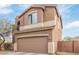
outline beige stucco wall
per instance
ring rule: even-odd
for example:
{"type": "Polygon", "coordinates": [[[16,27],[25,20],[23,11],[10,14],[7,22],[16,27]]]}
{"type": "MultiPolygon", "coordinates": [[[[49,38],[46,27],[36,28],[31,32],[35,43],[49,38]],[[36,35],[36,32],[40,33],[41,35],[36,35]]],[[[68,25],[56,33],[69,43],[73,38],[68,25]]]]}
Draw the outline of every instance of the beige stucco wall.
{"type": "Polygon", "coordinates": [[[21,23],[20,24],[21,26],[28,25],[29,25],[28,15],[32,13],[33,12],[37,12],[37,15],[38,23],[48,21],[55,20],[54,12],[55,14],[54,9],[56,8],[52,7],[47,7],[43,10],[42,8],[33,8],[29,9],[26,13],[25,11],[25,15],[24,13],[20,18],[17,19],[20,20],[21,23]]]}
{"type": "Polygon", "coordinates": [[[49,21],[54,20],[54,8],[51,7],[47,7],[44,12],[44,21],[49,21]]]}
{"type": "MultiPolygon", "coordinates": [[[[19,19],[21,24],[19,25],[21,25],[20,29],[21,30],[17,32],[19,33],[15,32],[15,40],[18,45],[17,39],[18,40],[17,36],[18,37],[22,36],[27,35],[25,36],[31,35],[44,34],[48,34],[48,41],[47,45],[48,43],[47,49],[48,47],[48,53],[52,54],[56,52],[57,50],[57,41],[61,40],[61,33],[62,33],[61,29],[61,25],[59,24],[61,24],[59,16],[57,16],[57,12],[55,8],[53,7],[46,7],[45,9],[39,8],[34,8],[30,9],[26,12],[18,19],[16,20],[16,24],[19,19]],[[33,28],[28,28],[29,26],[32,27],[34,26],[30,25],[29,24],[28,19],[28,15],[34,11],[34,12],[38,12],[37,13],[38,18],[37,16],[38,19],[38,23],[43,23],[41,24],[40,27],[38,26],[35,27],[39,30],[37,30],[33,28]],[[47,22],[49,21],[50,21],[49,24],[51,24],[52,25],[53,23],[53,26],[49,26],[48,23],[44,24],[46,25],[44,26],[43,22],[44,23],[47,22]],[[45,27],[45,26],[47,27],[51,28],[50,29],[46,29],[45,27]],[[26,26],[24,28],[21,26],[26,26]],[[51,23],[52,20],[54,22],[51,23]],[[34,30],[36,31],[31,31],[34,30]],[[21,31],[23,32],[20,32],[21,31]]],[[[15,45],[17,48],[18,46],[17,44],[17,47],[15,43],[15,45]]],[[[19,51],[16,49],[15,49],[15,50],[19,51]]],[[[25,39],[27,39],[26,37],[25,39]]],[[[43,42],[42,44],[44,44],[43,42]]]]}
{"type": "Polygon", "coordinates": [[[37,12],[37,16],[38,22],[39,23],[43,21],[43,10],[40,8],[33,8],[29,10],[24,14],[24,15],[19,18],[18,19],[16,22],[19,20],[20,22],[20,26],[29,25],[30,25],[28,18],[28,15],[32,13],[33,12],[37,12]]]}
{"type": "MultiPolygon", "coordinates": [[[[30,39],[33,35],[36,35],[36,37],[38,37],[37,35],[42,35],[37,39],[42,38],[41,36],[43,36],[43,34],[48,34],[48,36],[47,37],[48,39],[47,39],[48,43],[47,43],[48,46],[45,47],[48,48],[48,51],[47,51],[48,53],[53,53],[53,48],[52,48],[53,46],[51,45],[51,41],[52,41],[52,30],[50,29],[49,30],[40,30],[40,31],[34,31],[34,32],[24,32],[24,33],[19,33],[19,34],[16,34],[15,38],[17,39],[16,42],[18,44],[18,40],[20,40],[18,39],[19,37],[25,36],[26,38],[25,39],[29,39],[26,36],[28,36],[29,35],[30,36],[30,39]],[[27,35],[25,36],[25,35],[27,35]],[[31,35],[32,35],[32,36],[31,35]]],[[[42,44],[45,44],[44,42],[41,42],[40,46],[42,44]]],[[[15,51],[17,50],[18,51],[18,48],[17,49],[15,48],[15,51]]],[[[21,47],[17,45],[17,46],[14,47],[21,47]]],[[[43,41],[43,38],[42,41],[43,41]]],[[[39,41],[39,40],[36,40],[39,41]]],[[[23,38],[22,39],[23,39],[23,38]]],[[[21,42],[21,41],[20,41],[21,42]]],[[[23,44],[23,43],[22,43],[23,44]]],[[[53,44],[53,43],[52,44],[53,44]]],[[[27,45],[26,45],[27,46],[27,45]]],[[[41,49],[40,49],[41,50],[41,49]]],[[[40,52],[40,51],[39,52],[40,52]]]]}
{"type": "Polygon", "coordinates": [[[53,43],[54,41],[55,49],[54,49],[56,53],[57,49],[57,41],[61,41],[62,39],[62,31],[61,24],[59,16],[58,17],[55,9],[54,10],[55,22],[56,25],[55,26],[53,30],[52,31],[52,37],[53,41],[52,39],[53,43]]]}

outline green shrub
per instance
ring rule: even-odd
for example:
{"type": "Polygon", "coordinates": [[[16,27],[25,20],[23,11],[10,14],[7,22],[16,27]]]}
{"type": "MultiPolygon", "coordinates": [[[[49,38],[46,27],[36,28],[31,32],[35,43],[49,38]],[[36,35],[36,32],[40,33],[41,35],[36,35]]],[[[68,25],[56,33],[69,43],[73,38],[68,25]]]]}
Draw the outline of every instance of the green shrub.
{"type": "Polygon", "coordinates": [[[7,50],[12,50],[12,43],[4,43],[4,49],[7,50]]]}

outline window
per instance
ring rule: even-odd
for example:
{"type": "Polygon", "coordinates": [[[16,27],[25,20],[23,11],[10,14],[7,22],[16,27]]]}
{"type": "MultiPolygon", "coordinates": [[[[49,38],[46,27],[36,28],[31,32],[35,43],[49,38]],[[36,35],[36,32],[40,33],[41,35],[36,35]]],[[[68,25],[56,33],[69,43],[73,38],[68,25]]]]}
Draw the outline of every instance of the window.
{"type": "Polygon", "coordinates": [[[18,21],[17,24],[17,29],[19,32],[20,21],[18,21]]]}
{"type": "Polygon", "coordinates": [[[30,24],[34,24],[37,23],[37,14],[38,13],[34,12],[33,13],[28,16],[28,17],[30,24]]]}

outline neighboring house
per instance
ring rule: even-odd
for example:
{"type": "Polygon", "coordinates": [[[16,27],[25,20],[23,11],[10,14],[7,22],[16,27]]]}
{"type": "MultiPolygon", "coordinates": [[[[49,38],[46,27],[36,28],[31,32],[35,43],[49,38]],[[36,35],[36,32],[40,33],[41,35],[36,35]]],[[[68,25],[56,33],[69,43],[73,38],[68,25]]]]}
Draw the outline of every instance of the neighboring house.
{"type": "Polygon", "coordinates": [[[62,20],[59,14],[57,9],[57,5],[49,4],[37,4],[33,5],[26,10],[20,15],[16,17],[16,21],[17,31],[14,32],[14,41],[13,39],[14,43],[14,51],[27,52],[31,52],[46,53],[52,54],[55,53],[57,50],[57,41],[60,41],[62,38],[62,20]]]}

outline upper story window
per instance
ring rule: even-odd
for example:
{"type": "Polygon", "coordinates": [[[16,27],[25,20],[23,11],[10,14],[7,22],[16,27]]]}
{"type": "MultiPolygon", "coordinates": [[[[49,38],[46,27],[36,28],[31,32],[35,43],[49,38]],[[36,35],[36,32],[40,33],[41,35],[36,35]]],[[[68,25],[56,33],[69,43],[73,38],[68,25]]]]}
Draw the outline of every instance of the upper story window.
{"type": "Polygon", "coordinates": [[[29,15],[28,16],[28,17],[30,24],[34,24],[37,23],[37,12],[34,12],[29,15]]]}

